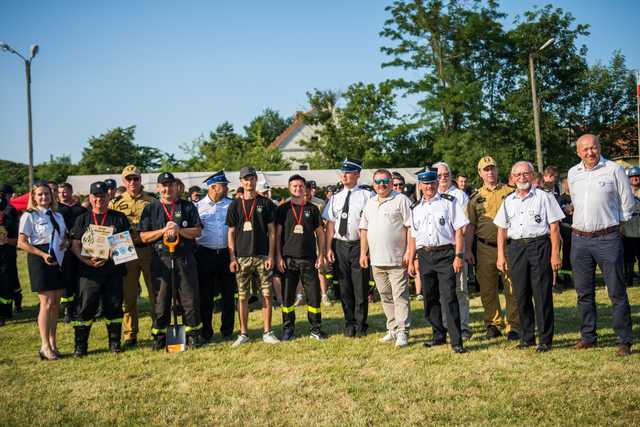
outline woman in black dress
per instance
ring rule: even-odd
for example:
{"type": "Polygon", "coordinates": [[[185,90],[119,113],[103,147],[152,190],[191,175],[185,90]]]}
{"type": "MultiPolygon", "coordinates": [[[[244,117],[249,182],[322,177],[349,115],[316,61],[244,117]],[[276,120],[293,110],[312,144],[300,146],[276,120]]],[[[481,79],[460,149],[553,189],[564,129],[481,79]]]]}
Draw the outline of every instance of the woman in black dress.
{"type": "Polygon", "coordinates": [[[67,246],[65,238],[66,230],[63,216],[56,211],[57,204],[49,188],[45,182],[35,184],[31,190],[28,209],[21,217],[19,227],[18,247],[28,253],[27,258],[29,275],[31,284],[31,290],[39,294],[40,307],[38,322],[42,344],[39,353],[41,360],[55,360],[59,358],[56,340],[56,328],[59,311],[59,303],[64,287],[60,269],[67,246]]]}

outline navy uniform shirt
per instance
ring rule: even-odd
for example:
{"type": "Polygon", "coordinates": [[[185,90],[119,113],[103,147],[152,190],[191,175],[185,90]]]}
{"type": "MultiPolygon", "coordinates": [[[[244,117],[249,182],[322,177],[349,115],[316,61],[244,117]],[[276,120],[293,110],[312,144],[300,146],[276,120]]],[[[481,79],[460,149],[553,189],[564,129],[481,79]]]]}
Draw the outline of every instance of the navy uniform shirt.
{"type": "Polygon", "coordinates": [[[320,211],[313,203],[306,203],[302,206],[289,201],[278,207],[276,213],[276,223],[283,227],[281,238],[282,250],[283,256],[299,258],[316,259],[317,252],[315,231],[321,224],[320,211]],[[303,228],[303,234],[294,233],[294,228],[297,224],[296,217],[299,221],[303,228]]]}
{"type": "MultiPolygon", "coordinates": [[[[172,204],[167,204],[164,208],[161,200],[155,200],[144,207],[139,224],[139,232],[145,232],[159,230],[165,227],[169,219],[167,212],[171,214],[173,209],[172,220],[181,228],[192,228],[202,224],[197,209],[193,203],[182,199],[179,199],[174,202],[172,210],[172,204]]],[[[176,249],[175,256],[184,256],[193,251],[194,239],[187,239],[180,235],[180,241],[176,249]]],[[[168,249],[162,242],[162,237],[156,241],[151,243],[156,253],[162,255],[169,255],[168,249]]]]}

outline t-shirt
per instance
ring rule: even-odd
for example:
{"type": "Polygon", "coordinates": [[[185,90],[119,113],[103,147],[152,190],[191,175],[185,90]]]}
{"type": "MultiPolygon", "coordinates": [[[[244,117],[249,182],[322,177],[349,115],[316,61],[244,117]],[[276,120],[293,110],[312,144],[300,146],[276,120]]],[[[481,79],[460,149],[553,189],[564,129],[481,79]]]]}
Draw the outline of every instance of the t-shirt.
{"type": "MultiPolygon", "coordinates": [[[[90,224],[98,225],[102,226],[113,227],[113,234],[115,234],[130,230],[130,225],[128,220],[124,214],[113,210],[108,209],[106,214],[95,214],[95,221],[91,211],[88,211],[78,217],[70,233],[73,240],[81,240],[83,235],[88,229],[90,224]]],[[[110,257],[103,266],[98,268],[91,267],[83,263],[80,264],[80,275],[84,277],[88,277],[110,273],[117,271],[123,274],[125,273],[125,268],[124,264],[116,266],[110,257]]]]}
{"type": "Polygon", "coordinates": [[[235,248],[236,256],[240,257],[259,256],[267,256],[269,247],[268,236],[268,224],[274,223],[276,206],[272,201],[258,194],[256,198],[247,200],[241,199],[234,199],[228,209],[226,220],[227,226],[235,228],[235,248]],[[245,230],[244,224],[248,217],[252,226],[250,231],[245,230]]]}
{"type": "Polygon", "coordinates": [[[65,224],[68,230],[71,230],[75,224],[76,219],[88,210],[79,204],[75,204],[70,206],[59,202],[58,206],[57,211],[63,216],[65,224]]]}
{"type": "Polygon", "coordinates": [[[315,231],[321,224],[320,211],[314,204],[306,203],[302,206],[294,203],[292,209],[292,202],[288,201],[277,208],[276,215],[276,224],[283,227],[281,238],[283,256],[302,258],[316,258],[316,240],[315,231]],[[294,228],[298,223],[296,219],[297,217],[303,228],[303,234],[294,233],[294,228]]]}
{"type": "MultiPolygon", "coordinates": [[[[146,205],[143,210],[139,225],[139,232],[155,231],[164,228],[169,220],[170,215],[173,222],[177,223],[180,228],[191,228],[202,225],[196,206],[192,202],[182,199],[178,199],[172,204],[167,204],[165,207],[160,200],[156,200],[146,205]]],[[[194,239],[187,239],[180,235],[180,242],[176,247],[175,256],[183,256],[193,251],[194,239]]],[[[168,249],[162,242],[162,237],[152,244],[156,253],[169,255],[168,249]]]]}

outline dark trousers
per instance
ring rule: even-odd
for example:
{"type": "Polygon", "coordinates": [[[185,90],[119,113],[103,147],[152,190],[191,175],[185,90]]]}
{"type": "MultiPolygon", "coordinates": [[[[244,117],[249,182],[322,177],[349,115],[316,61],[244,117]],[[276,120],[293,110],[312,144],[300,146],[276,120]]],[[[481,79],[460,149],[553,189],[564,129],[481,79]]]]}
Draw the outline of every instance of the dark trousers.
{"type": "Polygon", "coordinates": [[[452,346],[462,346],[459,306],[456,294],[456,275],[453,269],[455,250],[452,248],[440,251],[429,252],[422,248],[417,251],[422,283],[422,291],[424,298],[425,315],[429,320],[432,326],[434,341],[446,340],[446,331],[442,319],[441,295],[446,305],[444,309],[448,320],[448,331],[450,335],[452,346]]]}
{"type": "Polygon", "coordinates": [[[90,325],[97,313],[101,301],[102,303],[102,314],[106,318],[108,323],[121,323],[123,315],[122,307],[123,291],[123,277],[120,271],[117,271],[105,274],[86,275],[81,275],[79,279],[78,292],[78,299],[76,307],[76,320],[81,324],[90,325]]]}
{"type": "Polygon", "coordinates": [[[215,250],[200,246],[196,252],[200,300],[200,313],[202,321],[201,335],[208,340],[213,336],[212,320],[215,302],[220,300],[221,312],[221,323],[220,332],[223,337],[228,337],[232,335],[234,327],[235,307],[235,279],[229,268],[230,260],[228,249],[215,250]]]}
{"type": "Polygon", "coordinates": [[[282,308],[283,318],[283,329],[288,329],[293,330],[295,326],[295,313],[296,289],[299,282],[302,281],[304,291],[307,304],[307,315],[312,331],[319,331],[321,323],[321,295],[319,279],[314,259],[285,257],[286,266],[282,308]]]}
{"type": "Polygon", "coordinates": [[[77,257],[69,253],[64,258],[61,268],[62,272],[62,280],[65,287],[61,301],[62,304],[66,303],[70,308],[74,307],[76,295],[78,294],[79,280],[79,261],[77,257]]]}
{"type": "Polygon", "coordinates": [[[578,298],[578,307],[581,318],[581,340],[590,344],[596,341],[597,314],[595,296],[595,275],[596,265],[600,267],[613,307],[613,329],[621,344],[632,344],[632,327],[630,313],[630,306],[624,281],[623,260],[623,246],[621,236],[617,231],[603,236],[595,237],[582,237],[573,233],[571,261],[573,268],[575,286],[578,298]]]}
{"type": "MultiPolygon", "coordinates": [[[[560,233],[562,241],[562,264],[561,269],[567,271],[572,271],[571,260],[571,249],[572,235],[571,228],[570,224],[560,223],[560,233]]],[[[565,274],[560,276],[563,280],[565,285],[572,285],[571,276],[565,274]]]]}
{"type": "Polygon", "coordinates": [[[625,276],[625,281],[628,286],[632,286],[633,282],[634,269],[634,265],[637,261],[640,268],[640,238],[634,237],[623,237],[624,256],[625,270],[624,268],[625,276]]]}
{"type": "Polygon", "coordinates": [[[552,345],[554,330],[554,318],[552,288],[553,280],[553,273],[550,262],[551,250],[551,243],[549,237],[525,243],[521,240],[510,240],[507,249],[509,267],[513,290],[516,298],[520,322],[521,342],[525,344],[535,344],[535,326],[539,333],[539,344],[552,345]]]}
{"type": "Polygon", "coordinates": [[[6,319],[12,317],[12,306],[14,295],[14,284],[11,275],[10,269],[8,264],[8,260],[0,255],[0,319],[6,319]]]}
{"type": "Polygon", "coordinates": [[[345,242],[340,240],[336,240],[335,252],[336,260],[338,267],[338,279],[340,287],[341,301],[345,319],[346,328],[355,328],[357,331],[366,332],[368,328],[367,320],[368,314],[368,296],[369,288],[365,272],[360,266],[359,262],[360,254],[360,242],[345,242]]]}
{"type": "MultiPolygon", "coordinates": [[[[177,290],[177,294],[183,309],[183,321],[187,333],[198,330],[201,326],[198,277],[195,258],[191,252],[187,254],[175,257],[174,264],[173,285],[177,290]]],[[[151,264],[151,272],[153,288],[156,298],[154,309],[155,317],[153,323],[152,334],[165,333],[167,326],[171,323],[172,288],[171,258],[167,255],[154,254],[151,264]]]]}

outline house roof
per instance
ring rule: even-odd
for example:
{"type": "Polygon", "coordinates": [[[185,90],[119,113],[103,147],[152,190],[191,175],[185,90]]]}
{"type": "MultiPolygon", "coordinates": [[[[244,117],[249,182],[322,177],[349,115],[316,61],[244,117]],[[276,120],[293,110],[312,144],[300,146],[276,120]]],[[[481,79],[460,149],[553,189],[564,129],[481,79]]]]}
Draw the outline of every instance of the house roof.
{"type": "Polygon", "coordinates": [[[305,125],[304,120],[304,115],[309,113],[311,111],[305,113],[300,112],[296,113],[295,118],[292,124],[279,135],[267,148],[274,149],[280,147],[290,136],[300,129],[305,125]]]}

